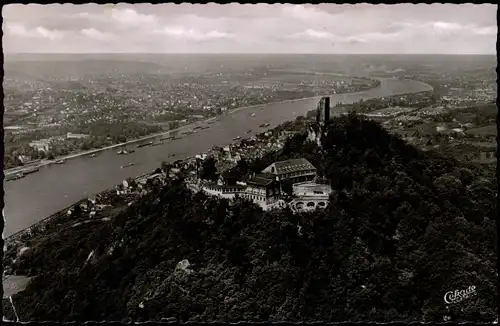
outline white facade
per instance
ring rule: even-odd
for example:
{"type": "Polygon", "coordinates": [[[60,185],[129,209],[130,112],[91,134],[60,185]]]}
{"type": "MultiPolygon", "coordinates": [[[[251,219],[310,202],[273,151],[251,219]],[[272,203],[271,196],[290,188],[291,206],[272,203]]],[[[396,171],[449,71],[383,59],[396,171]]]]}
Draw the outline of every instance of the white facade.
{"type": "Polygon", "coordinates": [[[208,156],[206,155],[208,154],[203,153],[202,154],[198,154],[194,157],[197,159],[205,160],[208,156]]]}
{"type": "Polygon", "coordinates": [[[250,200],[261,207],[264,210],[270,209],[278,200],[276,196],[272,195],[268,197],[266,195],[266,191],[267,190],[251,186],[248,186],[245,191],[240,194],[241,197],[250,200]]]}
{"type": "Polygon", "coordinates": [[[312,182],[305,182],[301,183],[298,183],[293,185],[293,194],[299,197],[302,196],[315,196],[319,197],[324,196],[328,197],[332,191],[332,189],[329,185],[323,184],[319,184],[312,182]]]}
{"type": "Polygon", "coordinates": [[[244,191],[242,192],[240,196],[248,199],[263,207],[273,203],[277,200],[277,194],[274,189],[269,189],[269,196],[268,196],[266,188],[259,187],[252,185],[248,185],[244,191]]]}
{"type": "Polygon", "coordinates": [[[193,190],[200,189],[205,193],[209,195],[232,200],[238,195],[239,197],[244,198],[253,202],[260,206],[262,209],[266,210],[277,205],[279,194],[279,189],[277,184],[273,187],[269,187],[269,185],[262,185],[244,182],[237,182],[236,185],[229,186],[218,184],[205,184],[200,187],[200,186],[191,185],[193,190]]]}
{"type": "Polygon", "coordinates": [[[238,185],[232,186],[223,186],[216,184],[210,184],[206,185],[202,185],[201,190],[207,194],[212,196],[216,196],[227,199],[234,199],[236,194],[240,194],[244,191],[244,187],[238,185]]]}
{"type": "Polygon", "coordinates": [[[83,134],[79,134],[67,133],[66,137],[68,138],[66,139],[78,139],[85,138],[89,137],[89,135],[83,134]]]}
{"type": "Polygon", "coordinates": [[[313,183],[314,182],[303,182],[305,183],[293,184],[293,192],[296,197],[289,205],[293,211],[310,211],[314,210],[318,208],[324,208],[328,205],[329,197],[332,191],[332,189],[329,185],[313,183]]]}
{"type": "Polygon", "coordinates": [[[50,142],[47,140],[37,140],[29,143],[29,146],[33,148],[37,151],[42,151],[47,152],[50,148],[50,142]]]}

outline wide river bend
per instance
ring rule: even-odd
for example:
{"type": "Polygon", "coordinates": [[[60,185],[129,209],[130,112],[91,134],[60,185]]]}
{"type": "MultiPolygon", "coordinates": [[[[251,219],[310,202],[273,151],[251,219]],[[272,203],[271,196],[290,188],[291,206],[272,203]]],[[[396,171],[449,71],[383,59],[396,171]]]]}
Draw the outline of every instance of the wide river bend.
{"type": "MultiPolygon", "coordinates": [[[[129,177],[134,177],[151,171],[160,166],[162,161],[172,161],[185,158],[206,151],[215,145],[222,146],[229,144],[235,136],[248,137],[263,131],[258,125],[269,123],[272,127],[305,114],[310,110],[315,109],[320,97],[310,98],[267,104],[242,109],[221,117],[207,128],[191,135],[183,135],[181,139],[166,142],[159,146],[136,148],[134,144],[127,147],[136,149],[134,153],[127,155],[116,155],[118,148],[104,150],[96,157],[81,156],[67,160],[65,164],[59,165],[54,164],[41,167],[39,172],[29,175],[22,179],[4,183],[5,195],[5,207],[4,214],[6,221],[4,232],[4,237],[26,228],[84,198],[89,197],[114,186],[129,177]],[[134,166],[121,169],[120,167],[134,161],[134,166]],[[173,152],[175,157],[169,157],[173,152]],[[245,133],[252,128],[250,133],[245,133]]],[[[366,91],[354,93],[330,95],[332,105],[341,102],[346,104],[369,99],[432,90],[429,85],[414,80],[382,79],[380,86],[366,91]]]]}

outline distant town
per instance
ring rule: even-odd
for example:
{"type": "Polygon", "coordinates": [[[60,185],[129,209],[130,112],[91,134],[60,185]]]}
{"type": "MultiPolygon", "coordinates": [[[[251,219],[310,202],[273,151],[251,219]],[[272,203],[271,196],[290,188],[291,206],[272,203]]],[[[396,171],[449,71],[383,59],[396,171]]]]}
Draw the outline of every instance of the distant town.
{"type": "MultiPolygon", "coordinates": [[[[113,189],[73,205],[66,213],[70,216],[75,209],[85,212],[92,218],[101,211],[115,207],[116,203],[129,203],[164,185],[169,179],[179,177],[185,178],[188,186],[194,192],[201,191],[209,195],[227,199],[244,198],[254,202],[264,210],[289,207],[294,211],[308,211],[326,207],[332,189],[319,178],[312,163],[303,158],[275,162],[250,176],[245,177],[249,168],[248,163],[255,161],[269,153],[279,151],[292,136],[298,133],[307,132],[311,141],[319,143],[320,134],[309,128],[312,123],[320,123],[320,108],[310,110],[306,117],[298,116],[296,120],[285,123],[249,138],[234,139],[232,144],[222,147],[215,147],[204,153],[170,163],[165,162],[153,172],[134,178],[127,179],[113,189]]],[[[332,113],[339,112],[341,116],[353,113],[378,121],[390,132],[398,135],[406,141],[424,150],[439,150],[463,161],[492,171],[496,163],[495,141],[496,133],[495,125],[496,107],[491,98],[481,101],[477,98],[473,105],[463,103],[452,105],[445,99],[440,98],[433,92],[419,92],[357,102],[348,105],[336,104],[325,109],[332,113]]],[[[18,241],[29,234],[37,234],[45,229],[47,224],[61,224],[57,220],[61,212],[13,236],[9,241],[18,241]]]]}
{"type": "Polygon", "coordinates": [[[5,134],[6,154],[4,160],[6,169],[21,166],[29,166],[42,160],[53,160],[71,154],[121,143],[163,131],[174,130],[184,125],[218,116],[237,108],[325,94],[348,93],[376,87],[379,83],[376,79],[362,78],[349,78],[336,75],[281,71],[268,69],[253,69],[248,71],[224,73],[208,73],[192,76],[176,76],[153,74],[108,74],[87,77],[45,78],[28,78],[24,76],[11,76],[7,70],[5,81],[5,134]]]}
{"type": "Polygon", "coordinates": [[[3,322],[49,321],[82,323],[95,321],[188,323],[289,322],[297,323],[378,322],[426,323],[457,322],[498,323],[498,106],[496,43],[498,30],[495,4],[398,4],[394,5],[276,4],[177,4],[9,4],[3,7],[4,168],[3,322]]]}
{"type": "MultiPolygon", "coordinates": [[[[58,241],[67,235],[75,239],[87,228],[111,228],[112,232],[122,232],[113,223],[124,223],[124,228],[141,221],[140,217],[123,221],[136,213],[119,213],[142,207],[147,210],[161,199],[165,190],[177,183],[195,200],[193,204],[202,207],[208,201],[238,210],[240,206],[264,216],[305,216],[312,221],[336,208],[336,219],[346,213],[335,201],[348,200],[354,194],[365,196],[373,185],[370,177],[364,178],[361,188],[348,188],[356,173],[371,173],[362,162],[352,169],[336,171],[335,160],[351,166],[351,157],[360,153],[362,160],[373,159],[371,170],[381,162],[398,166],[398,156],[383,157],[384,139],[374,139],[377,147],[361,150],[354,148],[348,155],[322,146],[332,119],[347,116],[348,120],[369,122],[379,137],[398,136],[391,139],[393,150],[408,158],[413,154],[401,151],[410,145],[422,152],[440,153],[468,166],[439,177],[435,184],[441,188],[475,181],[474,186],[463,188],[474,195],[470,201],[481,201],[478,220],[485,219],[481,232],[492,229],[484,217],[492,215],[491,188],[496,162],[496,130],[495,77],[490,70],[479,68],[454,74],[407,68],[374,72],[368,77],[345,77],[340,74],[277,69],[266,69],[249,72],[170,76],[168,82],[153,74],[119,76],[111,75],[73,80],[43,80],[43,88],[39,81],[25,81],[7,76],[6,99],[6,181],[21,184],[42,169],[42,165],[61,164],[79,156],[90,162],[105,148],[113,151],[106,157],[122,162],[123,158],[141,148],[160,153],[164,161],[155,168],[138,176],[131,173],[109,189],[91,194],[50,216],[43,216],[10,235],[6,240],[4,302],[11,320],[18,313],[12,299],[31,294],[23,290],[43,272],[39,263],[26,258],[45,251],[45,245],[62,255],[68,255],[72,249],[61,248],[58,241]],[[293,114],[294,120],[278,124],[249,124],[218,144],[195,154],[179,155],[157,145],[175,141],[199,133],[245,106],[319,96],[324,96],[304,114],[293,114]],[[329,101],[337,94],[364,91],[381,86],[379,78],[395,79],[400,84],[406,79],[421,80],[427,90],[363,99],[348,103],[329,101]],[[339,182],[345,172],[345,185],[339,182]]],[[[88,258],[77,263],[83,269],[110,255],[131,237],[126,236],[100,254],[92,246],[78,253],[88,258]]],[[[411,193],[402,186],[413,172],[387,171],[398,175],[395,188],[409,202],[430,191],[428,186],[415,185],[411,193]]],[[[398,241],[403,233],[407,238],[415,228],[426,228],[417,224],[406,229],[400,226],[412,220],[405,217],[384,241],[398,241]]],[[[208,227],[220,222],[228,227],[228,216],[225,212],[213,219],[208,217],[201,222],[208,227]]],[[[298,240],[303,237],[307,223],[287,222],[298,240]]],[[[387,187],[376,191],[369,201],[392,197],[396,192],[387,187]]],[[[124,175],[142,162],[137,161],[115,166],[124,175]]],[[[374,131],[359,129],[350,141],[374,131]]],[[[255,113],[245,113],[246,119],[256,119],[265,107],[255,113]]],[[[176,269],[189,267],[189,260],[179,261],[176,269]]],[[[348,124],[337,139],[340,145],[345,134],[348,124]]],[[[229,125],[221,126],[222,140],[229,125]]],[[[403,277],[412,278],[413,272],[406,270],[403,277]]],[[[412,163],[418,165],[427,163],[421,158],[412,163]]],[[[377,182],[387,182],[387,177],[380,175],[377,182]]],[[[351,227],[351,219],[338,232],[351,227]]],[[[437,159],[432,164],[434,169],[442,163],[437,159]]],[[[471,208],[467,219],[478,212],[471,208]]],[[[407,204],[401,204],[400,210],[406,210],[407,204]]],[[[422,180],[435,181],[419,175],[422,180]]]]}

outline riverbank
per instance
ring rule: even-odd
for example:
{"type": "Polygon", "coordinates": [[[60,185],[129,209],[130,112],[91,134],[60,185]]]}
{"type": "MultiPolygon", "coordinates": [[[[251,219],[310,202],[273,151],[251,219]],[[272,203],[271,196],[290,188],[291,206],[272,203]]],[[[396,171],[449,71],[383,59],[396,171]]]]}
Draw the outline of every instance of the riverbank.
{"type": "MultiPolygon", "coordinates": [[[[108,150],[146,141],[163,136],[172,132],[179,132],[187,129],[191,129],[198,125],[202,125],[218,119],[238,112],[247,109],[262,107],[273,104],[258,104],[260,105],[255,105],[238,108],[230,111],[224,115],[209,118],[201,122],[194,123],[183,126],[171,131],[158,133],[122,143],[109,146],[102,148],[74,154],[66,156],[62,159],[67,159],[76,158],[108,150]]],[[[9,242],[14,241],[23,235],[27,230],[41,226],[60,216],[61,212],[64,213],[71,209],[82,201],[80,200],[51,215],[33,224],[29,227],[16,232],[6,238],[9,242]]],[[[310,97],[302,99],[295,99],[278,102],[275,103],[290,103],[319,98],[320,96],[316,97],[310,97]]],[[[151,174],[153,172],[149,172],[136,176],[131,177],[136,180],[138,179],[151,174]]],[[[55,162],[55,160],[50,162],[42,161],[39,166],[48,165],[55,162]]],[[[265,129],[266,130],[272,129],[274,127],[270,127],[265,129]]],[[[30,168],[34,168],[31,165],[30,168]]]]}
{"type": "MultiPolygon", "coordinates": [[[[233,109],[222,115],[213,117],[185,125],[175,129],[152,134],[139,138],[116,144],[104,147],[62,156],[55,157],[53,160],[43,160],[33,165],[12,168],[4,170],[5,177],[18,174],[34,168],[38,168],[54,164],[58,161],[63,160],[69,160],[75,158],[99,153],[105,151],[126,146],[131,145],[150,140],[167,135],[171,133],[181,132],[188,129],[191,129],[197,126],[206,124],[226,115],[230,115],[240,111],[254,108],[283,103],[292,103],[305,100],[309,100],[322,97],[323,96],[333,96],[325,94],[326,95],[320,95],[295,99],[280,101],[269,102],[267,103],[241,107],[233,109]]],[[[335,93],[334,95],[345,95],[369,91],[380,86],[380,84],[374,87],[361,90],[357,92],[345,93],[335,93]]],[[[384,79],[381,78],[373,78],[380,81],[384,79]]]]}
{"type": "MultiPolygon", "coordinates": [[[[318,97],[302,100],[296,99],[278,103],[237,108],[227,114],[210,119],[218,119],[210,128],[197,130],[194,134],[184,135],[178,140],[166,142],[159,146],[146,146],[126,155],[117,155],[115,150],[98,149],[91,152],[101,152],[93,158],[85,157],[89,153],[76,154],[64,164],[56,164],[45,166],[38,171],[14,182],[5,182],[5,206],[4,215],[7,221],[3,232],[6,237],[39,222],[43,217],[50,216],[82,199],[95,195],[113,187],[129,177],[138,176],[158,168],[163,161],[170,162],[187,158],[206,151],[214,146],[224,147],[237,137],[251,137],[267,129],[258,126],[268,124],[271,128],[286,121],[294,120],[298,116],[302,116],[315,109],[318,97]],[[135,164],[125,169],[120,167],[131,163],[135,164]],[[251,133],[244,132],[253,129],[251,133]]],[[[331,95],[331,102],[349,104],[361,100],[428,91],[430,87],[420,82],[392,79],[383,79],[381,87],[359,93],[337,94],[331,95]]],[[[159,135],[151,135],[132,142],[143,141],[159,135]]],[[[111,147],[127,146],[123,144],[116,144],[111,147]]],[[[188,124],[183,129],[193,126],[188,124]]]]}
{"type": "MultiPolygon", "coordinates": [[[[86,202],[89,198],[84,198],[49,216],[48,216],[24,229],[18,231],[4,238],[4,242],[7,247],[14,242],[19,241],[22,236],[28,232],[33,229],[39,228],[39,227],[43,229],[46,224],[55,219],[65,214],[70,210],[72,210],[77,206],[86,202]]],[[[139,179],[147,177],[154,174],[154,170],[153,172],[148,172],[132,178],[136,183],[139,179]]],[[[102,190],[101,194],[108,191],[112,191],[112,189],[107,189],[103,191],[102,190]]]]}
{"type": "MultiPolygon", "coordinates": [[[[452,159],[423,153],[370,122],[357,119],[346,119],[329,132],[330,139],[341,151],[331,150],[320,156],[313,147],[293,144],[294,151],[265,159],[262,166],[298,155],[318,164],[328,180],[336,184],[341,174],[361,174],[361,178],[352,187],[365,197],[358,209],[342,211],[342,207],[353,206],[353,199],[339,196],[338,203],[325,208],[327,215],[340,217],[325,222],[321,211],[305,217],[316,224],[296,227],[298,218],[279,211],[264,212],[259,208],[244,202],[229,206],[212,198],[188,191],[184,185],[172,182],[161,191],[154,191],[123,210],[116,209],[117,214],[103,214],[95,218],[109,218],[106,223],[83,224],[77,228],[51,228],[51,232],[26,244],[31,247],[12,268],[20,274],[39,275],[29,286],[29,290],[15,297],[16,307],[24,320],[40,320],[55,319],[65,321],[107,319],[152,320],[176,316],[180,321],[233,320],[235,312],[244,312],[247,319],[269,319],[270,312],[263,316],[258,303],[267,299],[269,311],[277,318],[303,320],[305,315],[295,312],[297,305],[310,312],[309,319],[314,320],[321,316],[314,311],[318,304],[325,303],[317,312],[331,312],[331,300],[336,298],[336,289],[345,289],[351,296],[338,302],[339,314],[345,313],[345,303],[366,303],[366,292],[359,287],[376,290],[368,300],[375,302],[379,293],[395,288],[393,301],[376,309],[388,313],[377,318],[391,320],[398,312],[400,319],[413,320],[443,319],[434,312],[449,314],[445,309],[439,310],[441,301],[430,307],[426,301],[456,287],[472,259],[475,264],[471,268],[482,272],[465,279],[468,284],[487,284],[481,288],[483,319],[494,316],[494,278],[495,210],[493,197],[484,198],[483,189],[472,187],[465,196],[461,199],[448,192],[443,194],[438,187],[440,176],[455,175],[462,169],[452,159]],[[395,191],[395,203],[401,204],[389,210],[380,201],[384,193],[370,191],[371,184],[365,181],[367,176],[374,177],[375,183],[382,184],[388,179],[410,184],[409,191],[395,191]],[[346,262],[319,281],[332,280],[330,291],[314,302],[318,296],[316,284],[302,281],[318,276],[318,270],[328,272],[335,261],[346,262]],[[378,216],[390,215],[392,226],[400,226],[396,237],[394,229],[387,229],[387,220],[379,219],[346,233],[353,219],[374,214],[378,216]],[[408,289],[421,296],[411,298],[395,312],[394,308],[400,299],[397,294],[408,289]],[[430,266],[449,282],[436,289],[436,278],[429,279],[428,272],[430,266]],[[360,259],[365,263],[369,276],[353,272],[353,268],[360,259]],[[237,285],[242,272],[248,273],[244,279],[249,287],[259,289],[257,294],[237,285]],[[365,163],[371,156],[366,151],[367,146],[373,149],[379,161],[367,167],[365,163]],[[204,307],[192,306],[181,314],[175,314],[187,302],[201,302],[204,307]],[[253,256],[253,269],[247,270],[239,258],[253,256]],[[416,193],[424,203],[412,210],[407,210],[416,193]],[[484,208],[484,220],[478,220],[474,204],[484,208]],[[451,207],[438,198],[444,194],[457,204],[451,207]],[[429,166],[424,176],[411,165],[429,166]],[[423,254],[412,260],[407,257],[411,249],[423,254]],[[294,301],[282,315],[283,302],[290,298],[294,301]],[[460,236],[462,230],[472,230],[470,240],[460,236]],[[230,217],[240,215],[243,209],[247,218],[244,222],[230,217]],[[397,253],[390,262],[386,258],[388,248],[397,253]],[[296,252],[300,248],[299,265],[291,259],[296,252]],[[380,282],[379,271],[387,271],[388,277],[380,282]],[[395,242],[389,248],[382,241],[392,238],[395,242]],[[441,214],[429,214],[428,207],[434,207],[441,214]],[[442,262],[442,258],[451,256],[453,264],[442,262]],[[217,300],[213,301],[213,293],[223,293],[217,300]],[[288,238],[286,246],[276,238],[288,238]],[[407,226],[416,219],[424,223],[407,226]],[[360,241],[352,247],[352,237],[360,241]],[[235,230],[244,236],[235,238],[235,230]],[[431,313],[420,318],[422,311],[431,313]],[[474,251],[482,254],[469,257],[474,251]],[[436,231],[429,235],[429,227],[436,231]],[[304,283],[302,289],[294,286],[304,283]],[[438,182],[425,182],[430,178],[438,182]],[[213,210],[219,212],[214,219],[213,210]]],[[[373,316],[362,307],[356,311],[347,311],[350,318],[368,319],[373,316]]],[[[474,183],[481,182],[479,175],[473,173],[467,176],[474,183]]],[[[470,318],[478,318],[477,310],[471,310],[470,318]]],[[[345,185],[341,180],[334,188],[343,189],[345,185]]],[[[87,218],[84,211],[78,217],[87,218]]]]}

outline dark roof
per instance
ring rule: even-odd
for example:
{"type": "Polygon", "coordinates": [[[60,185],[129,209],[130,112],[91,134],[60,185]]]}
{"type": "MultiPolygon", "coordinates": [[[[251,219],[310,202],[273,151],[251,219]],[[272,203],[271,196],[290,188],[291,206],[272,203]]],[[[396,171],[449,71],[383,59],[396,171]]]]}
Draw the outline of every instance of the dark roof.
{"type": "Polygon", "coordinates": [[[284,161],[276,162],[275,161],[275,166],[277,174],[282,174],[287,173],[304,170],[309,170],[311,169],[316,170],[316,169],[310,162],[303,158],[298,158],[300,159],[292,159],[284,161]]]}
{"type": "Polygon", "coordinates": [[[258,176],[262,178],[265,178],[275,180],[276,176],[270,173],[259,173],[255,175],[258,176]]]}
{"type": "Polygon", "coordinates": [[[256,175],[252,177],[247,180],[247,184],[249,184],[261,186],[267,186],[274,182],[275,180],[274,176],[271,175],[266,173],[259,173],[261,174],[256,174],[256,175]]]}

